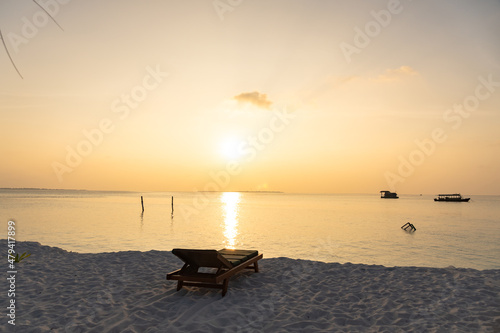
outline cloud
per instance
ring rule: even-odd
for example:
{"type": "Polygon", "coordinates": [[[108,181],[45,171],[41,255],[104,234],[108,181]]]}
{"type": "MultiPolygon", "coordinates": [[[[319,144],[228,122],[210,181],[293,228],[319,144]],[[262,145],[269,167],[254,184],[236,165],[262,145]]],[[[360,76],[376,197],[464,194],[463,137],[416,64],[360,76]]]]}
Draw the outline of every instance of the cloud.
{"type": "Polygon", "coordinates": [[[334,90],[346,87],[349,89],[366,89],[366,85],[372,86],[374,84],[402,81],[407,78],[421,75],[416,70],[409,66],[404,65],[397,68],[391,68],[387,69],[380,74],[380,72],[348,75],[341,76],[333,75],[327,77],[309,89],[305,90],[301,92],[302,97],[302,101],[314,101],[314,100],[330,93],[334,90]]]}
{"type": "Polygon", "coordinates": [[[236,96],[234,96],[234,99],[239,102],[245,103],[249,103],[262,108],[269,109],[272,103],[271,101],[267,99],[267,95],[266,94],[262,94],[256,91],[252,92],[242,93],[236,96]]]}
{"type": "Polygon", "coordinates": [[[400,66],[399,68],[393,69],[387,69],[384,74],[382,74],[378,76],[378,80],[383,81],[395,81],[407,76],[415,76],[419,75],[419,73],[409,66],[400,66]]]}

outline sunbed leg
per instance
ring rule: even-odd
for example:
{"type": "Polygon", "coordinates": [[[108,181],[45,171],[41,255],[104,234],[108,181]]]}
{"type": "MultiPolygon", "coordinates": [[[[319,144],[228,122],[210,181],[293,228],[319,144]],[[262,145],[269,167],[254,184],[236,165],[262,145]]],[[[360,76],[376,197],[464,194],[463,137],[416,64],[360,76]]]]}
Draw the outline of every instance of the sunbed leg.
{"type": "Polygon", "coordinates": [[[255,272],[259,272],[258,264],[257,261],[254,263],[254,266],[255,272]]]}
{"type": "Polygon", "coordinates": [[[179,280],[177,286],[177,291],[181,290],[182,286],[183,286],[183,282],[179,280]]]}
{"type": "Polygon", "coordinates": [[[227,292],[228,286],[229,278],[228,278],[223,281],[222,297],[224,297],[227,292]]]}

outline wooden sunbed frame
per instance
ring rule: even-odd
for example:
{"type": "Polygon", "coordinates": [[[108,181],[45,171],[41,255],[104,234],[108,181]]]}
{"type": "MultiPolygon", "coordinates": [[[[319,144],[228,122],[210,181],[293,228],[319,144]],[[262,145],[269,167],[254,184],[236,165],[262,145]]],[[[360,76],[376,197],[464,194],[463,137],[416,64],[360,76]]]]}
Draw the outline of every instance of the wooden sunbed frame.
{"type": "MultiPolygon", "coordinates": [[[[175,249],[171,252],[185,262],[183,267],[166,275],[166,280],[177,280],[177,292],[184,286],[191,286],[221,289],[223,298],[227,292],[229,280],[232,276],[245,269],[254,269],[255,272],[259,272],[258,261],[263,258],[263,254],[258,254],[242,262],[235,265],[229,261],[237,257],[234,255],[225,255],[216,250],[175,249]],[[215,273],[209,273],[197,272],[202,267],[207,267],[217,269],[215,273]]],[[[225,249],[221,251],[232,251],[225,249]]]]}

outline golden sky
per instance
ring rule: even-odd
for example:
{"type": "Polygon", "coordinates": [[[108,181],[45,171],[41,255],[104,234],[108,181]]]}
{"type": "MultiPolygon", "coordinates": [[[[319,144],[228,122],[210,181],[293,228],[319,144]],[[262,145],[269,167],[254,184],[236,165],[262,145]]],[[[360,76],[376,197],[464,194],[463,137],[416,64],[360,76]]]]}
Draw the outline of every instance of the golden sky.
{"type": "Polygon", "coordinates": [[[402,193],[429,193],[500,194],[500,4],[497,0],[463,1],[256,1],[234,0],[196,1],[113,1],[44,0],[36,2],[0,0],[0,30],[4,41],[0,48],[0,132],[1,140],[0,187],[28,187],[147,191],[242,190],[266,190],[313,193],[376,193],[387,188],[402,193]]]}

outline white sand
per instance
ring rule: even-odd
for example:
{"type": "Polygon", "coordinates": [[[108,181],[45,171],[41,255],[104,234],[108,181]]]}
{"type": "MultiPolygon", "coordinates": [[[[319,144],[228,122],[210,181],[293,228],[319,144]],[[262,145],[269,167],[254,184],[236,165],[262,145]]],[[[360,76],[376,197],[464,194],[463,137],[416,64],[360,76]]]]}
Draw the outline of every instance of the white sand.
{"type": "MultiPolygon", "coordinates": [[[[281,258],[264,259],[260,261],[261,273],[249,272],[241,273],[230,281],[228,294],[222,299],[220,290],[210,289],[184,288],[177,293],[175,281],[165,281],[166,273],[181,267],[182,263],[170,253],[157,251],[90,254],[79,254],[30,242],[17,242],[17,252],[29,251],[32,256],[17,264],[16,287],[16,330],[7,321],[7,292],[2,290],[4,310],[0,332],[276,332],[500,332],[500,270],[480,270],[452,268],[388,267],[368,265],[327,263],[281,258]]],[[[7,249],[6,241],[0,241],[2,248],[7,249]]]]}

